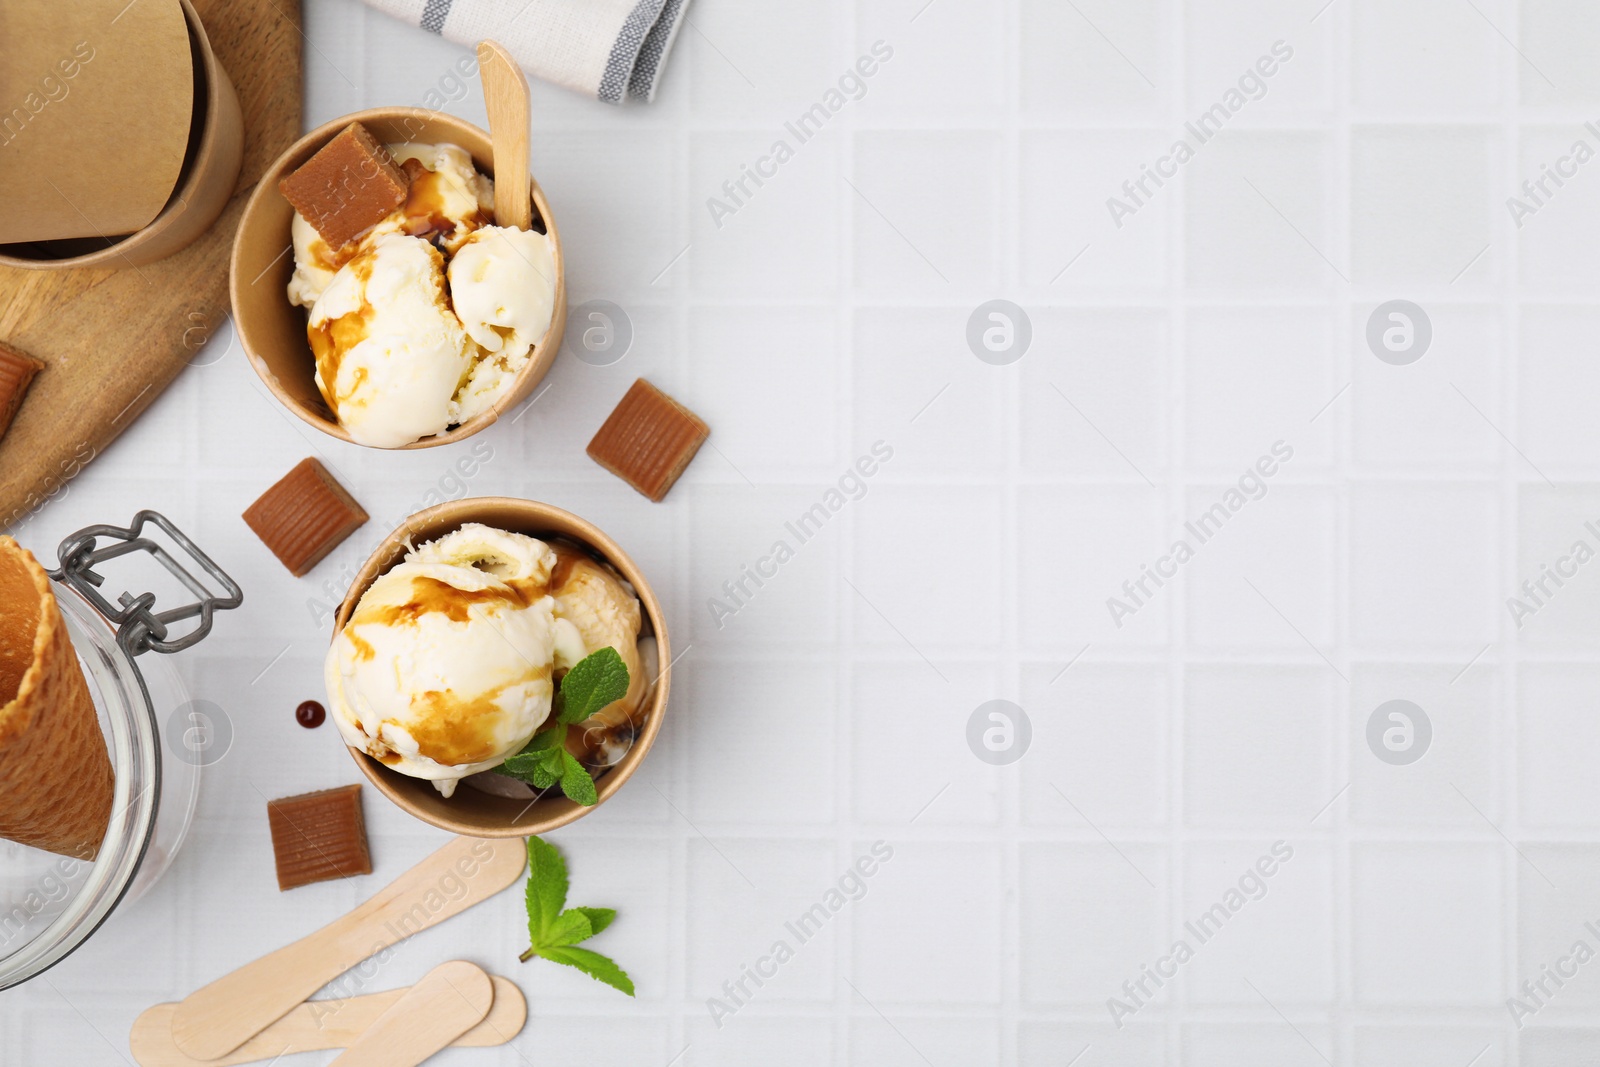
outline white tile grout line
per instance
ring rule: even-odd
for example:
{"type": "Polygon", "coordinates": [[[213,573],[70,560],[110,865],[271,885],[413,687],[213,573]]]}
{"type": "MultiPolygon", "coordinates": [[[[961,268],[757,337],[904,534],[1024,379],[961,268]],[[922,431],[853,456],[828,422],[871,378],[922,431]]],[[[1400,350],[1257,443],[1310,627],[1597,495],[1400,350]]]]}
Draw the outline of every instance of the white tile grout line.
{"type": "MultiPolygon", "coordinates": [[[[838,245],[833,249],[841,284],[834,302],[834,327],[840,338],[839,392],[845,398],[835,432],[838,462],[845,462],[858,448],[856,390],[856,323],[860,319],[855,285],[856,201],[849,194],[834,198],[834,217],[838,227],[838,245]]],[[[841,871],[853,860],[854,840],[853,800],[856,795],[856,770],[863,757],[854,744],[853,714],[835,710],[834,743],[838,762],[834,787],[835,863],[841,871]]],[[[834,1035],[834,1063],[849,1063],[854,1004],[850,989],[861,917],[852,911],[848,923],[842,923],[834,942],[830,1018],[834,1035]]],[[[846,651],[855,642],[857,602],[839,589],[834,601],[834,646],[843,661],[834,680],[838,688],[838,708],[853,712],[858,669],[846,651]]],[[[833,165],[838,169],[829,185],[840,190],[856,168],[856,138],[859,128],[859,111],[852,108],[845,116],[833,165]]],[[[866,510],[852,507],[833,549],[835,574],[856,574],[856,551],[866,510]]],[[[835,22],[838,54],[858,55],[858,33],[853,19],[847,14],[835,22]]],[[[834,10],[845,14],[851,6],[836,4],[834,10]]]]}
{"type": "MultiPolygon", "coordinates": [[[[1498,635],[1505,652],[1500,658],[1496,674],[1494,719],[1503,743],[1496,747],[1503,761],[1497,777],[1503,791],[1500,815],[1516,839],[1522,839],[1520,800],[1520,740],[1517,730],[1522,649],[1506,614],[1497,612],[1498,635]]],[[[1500,235],[1504,244],[1503,267],[1491,272],[1491,284],[1498,281],[1503,331],[1494,355],[1502,384],[1503,409],[1496,413],[1515,435],[1521,435],[1519,374],[1513,353],[1520,352],[1521,311],[1516,298],[1521,270],[1521,247],[1494,200],[1491,187],[1489,208],[1500,229],[1491,229],[1491,240],[1500,235]]],[[[1515,588],[1517,567],[1520,478],[1515,459],[1501,445],[1499,478],[1501,588],[1515,588]]],[[[1521,141],[1517,105],[1520,95],[1520,71],[1501,51],[1497,57],[1502,86],[1500,117],[1505,188],[1517,188],[1521,141]]],[[[1502,986],[1508,991],[1517,988],[1521,901],[1519,872],[1514,863],[1502,864],[1502,986]]],[[[1522,3],[1511,0],[1512,33],[1520,37],[1522,3]]],[[[1512,1063],[1522,1060],[1513,1038],[1512,1063]]]]}
{"type": "MultiPolygon", "coordinates": [[[[854,745],[854,694],[858,672],[852,658],[843,654],[853,643],[855,602],[838,590],[834,600],[834,651],[841,661],[836,676],[834,803],[835,865],[841,870],[850,862],[857,835],[853,814],[858,754],[854,745]]],[[[854,349],[858,316],[854,293],[854,203],[841,199],[834,202],[840,241],[834,251],[841,286],[833,301],[834,330],[840,341],[837,373],[842,400],[835,429],[836,460],[842,463],[855,452],[857,415],[854,349]]],[[[833,1063],[849,1063],[853,1005],[848,987],[855,960],[859,917],[854,911],[836,933],[830,979],[830,1021],[833,1063]]],[[[844,516],[839,538],[830,549],[835,574],[855,573],[862,509],[852,508],[844,516]]],[[[829,178],[830,187],[843,185],[832,180],[853,174],[859,112],[851,108],[845,115],[835,165],[839,173],[829,178]]],[[[836,16],[834,34],[839,54],[854,55],[857,44],[853,18],[836,16]]],[[[833,0],[836,15],[847,11],[841,0],[833,0]]]]}
{"type": "MultiPolygon", "coordinates": [[[[673,182],[678,194],[673,202],[690,205],[689,211],[675,214],[672,242],[683,250],[649,282],[649,290],[664,282],[671,299],[670,325],[673,343],[672,366],[676,382],[688,382],[692,358],[692,300],[696,261],[705,259],[691,254],[697,205],[691,193],[696,99],[692,79],[684,78],[687,99],[680,106],[683,119],[674,126],[672,165],[673,182]]],[[[674,892],[680,907],[672,921],[674,928],[668,955],[672,962],[669,982],[680,1000],[690,1000],[689,914],[694,902],[691,896],[691,839],[680,836],[674,843],[674,892]]],[[[697,516],[705,505],[701,492],[687,493],[674,518],[680,559],[690,560],[697,516]]],[[[683,726],[674,745],[676,781],[685,785],[692,801],[695,786],[687,725],[683,726]]],[[[697,611],[690,567],[677,567],[675,581],[690,620],[686,641],[695,637],[694,615],[697,611]]],[[[687,1051],[692,1041],[691,1019],[702,1020],[705,1016],[674,1013],[670,1036],[671,1046],[687,1051]]],[[[688,689],[692,700],[702,690],[697,683],[688,689]]]]}
{"type": "MultiPolygon", "coordinates": [[[[1167,642],[1167,711],[1172,727],[1165,754],[1168,765],[1167,889],[1163,901],[1163,919],[1169,939],[1180,937],[1188,863],[1183,746],[1187,725],[1188,583],[1178,582],[1164,605],[1167,642]]],[[[1166,250],[1168,259],[1164,290],[1166,304],[1168,368],[1171,380],[1166,393],[1165,425],[1168,433],[1168,470],[1176,474],[1166,492],[1169,538],[1182,528],[1186,511],[1186,417],[1188,314],[1183,296],[1187,283],[1186,245],[1189,195],[1187,182],[1178,182],[1173,190],[1166,250]]],[[[1188,11],[1185,4],[1175,3],[1175,25],[1169,41],[1173,79],[1165,118],[1169,129],[1181,129],[1187,120],[1189,72],[1187,58],[1188,11]]],[[[1179,983],[1171,995],[1176,1019],[1188,1018],[1191,996],[1187,983],[1179,983]]],[[[1180,1027],[1168,1026],[1168,1063],[1182,1063],[1183,1053],[1180,1027]]]]}
{"type": "MultiPolygon", "coordinates": [[[[1332,570],[1335,655],[1344,666],[1343,677],[1349,677],[1350,523],[1348,491],[1355,401],[1337,402],[1354,381],[1355,337],[1352,327],[1352,284],[1346,283],[1338,298],[1330,301],[1329,312],[1333,319],[1332,380],[1346,383],[1334,396],[1323,433],[1330,442],[1337,487],[1331,500],[1334,508],[1334,565],[1332,570]]],[[[1330,63],[1333,70],[1334,122],[1331,150],[1334,154],[1334,188],[1329,190],[1325,210],[1330,214],[1328,230],[1340,260],[1356,275],[1350,220],[1352,201],[1350,97],[1352,92],[1350,45],[1352,5],[1338,2],[1334,8],[1318,11],[1311,21],[1318,34],[1327,34],[1330,63]]],[[[1336,1059],[1353,1001],[1350,963],[1351,941],[1348,842],[1344,819],[1345,807],[1336,795],[1328,809],[1329,834],[1329,929],[1333,942],[1327,966],[1332,970],[1331,1038],[1336,1059]]],[[[1347,779],[1352,769],[1347,727],[1351,687],[1335,688],[1332,720],[1326,727],[1334,731],[1330,753],[1332,766],[1325,771],[1347,779]]]]}
{"type": "MultiPolygon", "coordinates": [[[[1173,596],[1166,598],[1166,716],[1172,725],[1166,744],[1166,890],[1160,902],[1160,918],[1171,942],[1181,936],[1187,862],[1186,811],[1184,807],[1184,737],[1187,727],[1187,708],[1184,698],[1187,670],[1189,584],[1174,581],[1173,596]]],[[[1165,487],[1166,537],[1183,528],[1187,491],[1185,436],[1187,432],[1184,398],[1187,388],[1187,306],[1182,297],[1188,276],[1183,242],[1189,228],[1189,188],[1185,181],[1173,185],[1166,237],[1166,276],[1163,281],[1168,381],[1162,412],[1171,484],[1165,487]]],[[[1186,5],[1174,3],[1173,25],[1167,45],[1172,73],[1163,122],[1169,130],[1180,130],[1188,118],[1189,72],[1185,44],[1188,30],[1186,5]]],[[[1167,1025],[1166,1030],[1166,1062],[1182,1063],[1182,1037],[1178,1025],[1167,1025]]],[[[1187,982],[1179,982],[1170,994],[1174,1021],[1186,1016],[1190,998],[1187,982]]]]}
{"type": "MultiPolygon", "coordinates": [[[[1020,619],[1021,493],[1017,476],[1021,468],[1022,361],[1005,367],[984,366],[982,370],[1001,377],[1004,410],[1010,417],[1002,419],[1001,452],[1005,476],[1000,492],[1000,541],[1003,551],[1000,598],[1002,654],[996,666],[1000,677],[990,677],[993,697],[1005,696],[1021,706],[1023,698],[1021,671],[1017,650],[1021,647],[1020,619]]],[[[1002,22],[1005,116],[1000,164],[995,178],[1000,200],[995,255],[999,285],[996,291],[1022,306],[1020,230],[1021,146],[1016,120],[1021,108],[1021,17],[1019,4],[1007,4],[1002,22]]],[[[1018,1007],[1022,1000],[1023,915],[1020,894],[1001,890],[1001,935],[1004,948],[999,971],[1000,1063],[1021,1063],[1018,1007]]],[[[1023,855],[1018,830],[1024,820],[1020,776],[1024,766],[1021,761],[1004,768],[983,768],[991,776],[1000,776],[1001,887],[1023,885],[1023,855]]]]}

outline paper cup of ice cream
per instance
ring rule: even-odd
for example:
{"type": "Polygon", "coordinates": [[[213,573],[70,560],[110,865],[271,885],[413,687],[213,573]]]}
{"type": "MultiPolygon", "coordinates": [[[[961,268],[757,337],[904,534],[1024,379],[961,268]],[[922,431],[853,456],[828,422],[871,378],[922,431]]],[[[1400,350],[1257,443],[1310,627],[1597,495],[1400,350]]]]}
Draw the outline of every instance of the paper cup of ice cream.
{"type": "Polygon", "coordinates": [[[531,182],[533,226],[527,231],[496,225],[493,208],[493,153],[489,134],[464,120],[424,109],[392,107],[364,111],[331,121],[301,138],[270,166],[246,205],[233,247],[230,284],[236,329],[248,358],[274,396],[305,422],[339,439],[379,448],[423,448],[470,437],[530,396],[554,360],[565,327],[566,293],[562,246],[554,218],[536,180],[531,182]],[[345,169],[316,172],[345,149],[345,169]]]}
{"type": "Polygon", "coordinates": [[[380,792],[420,820],[453,832],[481,838],[541,834],[584,816],[619,790],[649,751],[660,728],[669,692],[671,653],[662,608],[638,567],[609,536],[579,517],[547,504],[511,498],[474,498],[439,505],[414,515],[380,545],[359,572],[341,605],[324,665],[329,714],[360,769],[380,792]]]}

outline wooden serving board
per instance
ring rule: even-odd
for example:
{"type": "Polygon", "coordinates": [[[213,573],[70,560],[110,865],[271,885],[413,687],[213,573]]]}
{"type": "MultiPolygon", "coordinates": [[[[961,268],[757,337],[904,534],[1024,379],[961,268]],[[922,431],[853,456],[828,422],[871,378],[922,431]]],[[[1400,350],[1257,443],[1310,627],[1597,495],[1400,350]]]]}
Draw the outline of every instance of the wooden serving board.
{"type": "Polygon", "coordinates": [[[299,136],[301,123],[301,16],[299,0],[193,0],[218,58],[238,91],[245,123],[244,162],[235,193],[221,217],[196,243],[170,257],[137,268],[30,271],[0,267],[0,337],[45,362],[9,431],[0,440],[0,531],[12,526],[46,502],[125,430],[185,367],[223,321],[228,305],[228,263],[234,232],[246,198],[269,163],[299,136]]]}

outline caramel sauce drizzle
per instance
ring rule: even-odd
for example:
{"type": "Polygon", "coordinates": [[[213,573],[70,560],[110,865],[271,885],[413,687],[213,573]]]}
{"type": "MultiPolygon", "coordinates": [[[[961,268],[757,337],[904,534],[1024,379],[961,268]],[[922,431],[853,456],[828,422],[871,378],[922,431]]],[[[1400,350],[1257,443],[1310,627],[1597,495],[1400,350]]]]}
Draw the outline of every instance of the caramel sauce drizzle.
{"type": "Polygon", "coordinates": [[[340,395],[337,386],[338,374],[344,354],[367,338],[375,311],[364,297],[366,285],[370,279],[375,257],[369,253],[355,259],[352,269],[360,279],[363,299],[358,308],[341,316],[307,327],[307,336],[321,376],[321,391],[330,408],[337,414],[339,404],[357,392],[366,379],[365,369],[358,372],[348,391],[340,395]]]}
{"type": "Polygon", "coordinates": [[[507,687],[501,686],[464,701],[452,690],[422,692],[413,697],[412,706],[417,718],[405,727],[418,744],[419,754],[443,765],[456,766],[486,761],[494,755],[497,747],[495,729],[501,710],[496,702],[507,687]]]}
{"type": "Polygon", "coordinates": [[[441,172],[429,171],[418,159],[407,159],[402,165],[411,180],[407,200],[399,210],[403,217],[402,231],[412,236],[422,237],[436,243],[438,238],[477,229],[487,222],[480,210],[475,208],[473,212],[458,222],[445,213],[447,175],[441,172]]]}

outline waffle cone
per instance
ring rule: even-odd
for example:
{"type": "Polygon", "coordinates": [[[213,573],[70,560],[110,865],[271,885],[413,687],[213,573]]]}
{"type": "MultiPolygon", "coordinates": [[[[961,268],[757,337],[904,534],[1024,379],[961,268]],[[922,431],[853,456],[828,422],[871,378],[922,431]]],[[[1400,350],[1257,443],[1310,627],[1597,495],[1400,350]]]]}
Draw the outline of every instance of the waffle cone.
{"type": "Polygon", "coordinates": [[[93,859],[97,854],[112,812],[114,776],[96,711],[45,571],[28,551],[8,537],[0,537],[0,837],[79,859],[93,859]]]}

